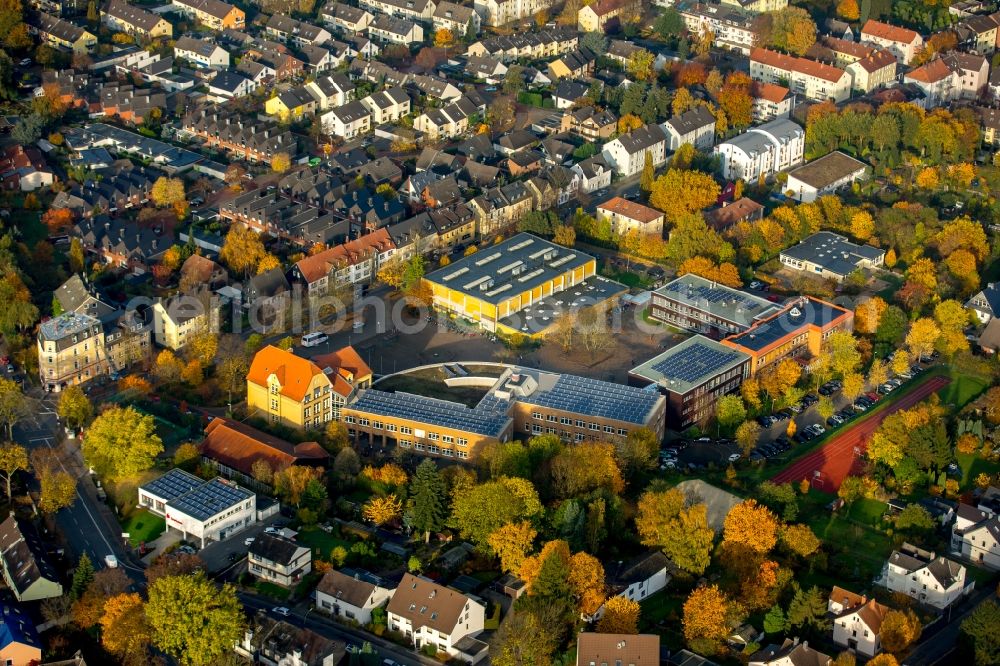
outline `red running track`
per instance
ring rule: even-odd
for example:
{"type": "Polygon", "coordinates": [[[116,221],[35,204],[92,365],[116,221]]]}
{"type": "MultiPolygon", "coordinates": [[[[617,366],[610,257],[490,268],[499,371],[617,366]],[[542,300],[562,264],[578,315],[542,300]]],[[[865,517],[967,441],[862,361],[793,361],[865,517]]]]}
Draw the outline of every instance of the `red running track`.
{"type": "Polygon", "coordinates": [[[920,386],[908,393],[886,409],[875,415],[865,418],[854,425],[835,435],[820,448],[799,460],[773,477],[772,481],[776,483],[797,483],[806,478],[811,479],[815,489],[827,492],[836,492],[842,482],[851,472],[861,456],[855,456],[855,447],[863,454],[871,436],[887,416],[899,410],[911,408],[950,382],[948,377],[936,376],[928,379],[920,386]],[[821,471],[821,477],[815,478],[815,471],[821,471]]]}

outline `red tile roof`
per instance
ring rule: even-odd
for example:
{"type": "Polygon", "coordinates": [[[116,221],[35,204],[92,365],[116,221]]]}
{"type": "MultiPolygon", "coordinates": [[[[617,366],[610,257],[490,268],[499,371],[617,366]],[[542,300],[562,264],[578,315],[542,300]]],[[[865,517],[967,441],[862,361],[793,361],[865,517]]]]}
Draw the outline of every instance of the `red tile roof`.
{"type": "Polygon", "coordinates": [[[300,260],[296,265],[305,280],[310,283],[317,281],[327,275],[334,267],[342,265],[353,265],[368,257],[374,252],[381,252],[390,249],[394,246],[392,239],[386,228],[382,227],[355,240],[349,241],[300,260]]]}
{"type": "Polygon", "coordinates": [[[875,51],[869,56],[858,61],[857,64],[862,68],[869,73],[873,73],[891,65],[895,65],[896,59],[894,55],[889,51],[884,49],[880,49],[875,51]]]}
{"type": "Polygon", "coordinates": [[[281,395],[291,398],[297,402],[301,402],[314,376],[324,374],[323,370],[313,362],[308,359],[300,357],[291,352],[269,345],[258,352],[254,357],[247,377],[248,381],[259,386],[268,387],[268,379],[272,374],[276,376],[280,387],[281,395]]]}
{"type": "Polygon", "coordinates": [[[953,71],[941,58],[937,58],[909,72],[905,77],[916,81],[926,83],[935,83],[951,76],[953,71]]]}
{"type": "Polygon", "coordinates": [[[630,201],[621,197],[615,197],[604,202],[598,206],[598,210],[603,210],[618,214],[643,223],[650,223],[663,217],[664,213],[635,202],[630,201]]]}
{"type": "Polygon", "coordinates": [[[758,47],[751,51],[751,60],[786,71],[792,71],[819,78],[835,83],[841,80],[845,73],[842,69],[807,59],[788,55],[758,47]]]}
{"type": "Polygon", "coordinates": [[[921,37],[918,33],[912,30],[896,26],[871,19],[869,19],[866,23],[862,30],[862,36],[866,35],[877,38],[905,44],[912,44],[921,37]]]}
{"type": "Polygon", "coordinates": [[[352,346],[347,346],[327,354],[314,357],[314,362],[326,372],[333,385],[333,390],[345,397],[349,396],[359,382],[370,380],[372,376],[372,371],[352,346]]]}
{"type": "Polygon", "coordinates": [[[275,470],[283,469],[293,464],[322,465],[326,464],[329,457],[326,451],[316,442],[307,442],[295,445],[234,420],[219,417],[212,420],[205,429],[206,436],[199,449],[204,456],[249,476],[253,475],[252,465],[259,460],[264,460],[275,470]]]}
{"type": "Polygon", "coordinates": [[[779,103],[785,100],[790,92],[787,87],[776,84],[759,82],[756,81],[752,83],[751,90],[752,97],[765,100],[774,103],[779,103]]]}

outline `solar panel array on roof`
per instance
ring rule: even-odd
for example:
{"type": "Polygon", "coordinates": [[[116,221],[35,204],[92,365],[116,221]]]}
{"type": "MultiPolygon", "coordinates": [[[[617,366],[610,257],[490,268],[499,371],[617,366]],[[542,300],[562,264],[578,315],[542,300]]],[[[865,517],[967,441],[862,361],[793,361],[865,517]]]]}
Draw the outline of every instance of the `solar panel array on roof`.
{"type": "Polygon", "coordinates": [[[253,493],[240,487],[217,478],[206,483],[182,496],[172,500],[167,503],[168,508],[175,509],[197,520],[204,521],[252,497],[253,493]]]}
{"type": "Polygon", "coordinates": [[[374,389],[369,389],[363,393],[351,407],[360,411],[375,415],[389,416],[411,420],[415,422],[460,430],[495,437],[502,433],[509,419],[506,413],[480,408],[472,409],[459,403],[402,392],[391,393],[374,389]]]}
{"type": "Polygon", "coordinates": [[[743,355],[735,351],[724,351],[712,348],[700,343],[696,343],[685,349],[683,353],[670,356],[652,365],[652,369],[671,379],[692,383],[725,367],[739,360],[743,355]]]}
{"type": "Polygon", "coordinates": [[[551,389],[537,392],[523,400],[530,404],[603,418],[638,424],[645,423],[649,413],[658,403],[660,396],[647,393],[638,388],[571,375],[561,375],[551,389]]]}
{"type": "Polygon", "coordinates": [[[143,490],[167,501],[180,497],[192,491],[205,483],[202,479],[180,469],[173,469],[160,477],[142,486],[143,490]]]}
{"type": "Polygon", "coordinates": [[[760,307],[759,303],[752,299],[741,295],[738,291],[727,288],[716,288],[699,285],[688,284],[681,281],[676,281],[667,285],[664,289],[668,292],[683,295],[689,300],[702,299],[711,303],[719,303],[734,302],[740,304],[747,312],[752,312],[760,307]]]}

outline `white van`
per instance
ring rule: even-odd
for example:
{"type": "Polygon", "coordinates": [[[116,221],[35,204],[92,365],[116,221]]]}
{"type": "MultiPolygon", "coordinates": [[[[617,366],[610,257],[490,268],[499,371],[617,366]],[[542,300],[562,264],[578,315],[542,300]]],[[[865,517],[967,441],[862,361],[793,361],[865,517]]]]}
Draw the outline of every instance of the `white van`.
{"type": "Polygon", "coordinates": [[[304,335],[301,340],[301,344],[305,347],[313,347],[324,343],[328,340],[328,336],[324,333],[320,332],[311,332],[304,335]]]}

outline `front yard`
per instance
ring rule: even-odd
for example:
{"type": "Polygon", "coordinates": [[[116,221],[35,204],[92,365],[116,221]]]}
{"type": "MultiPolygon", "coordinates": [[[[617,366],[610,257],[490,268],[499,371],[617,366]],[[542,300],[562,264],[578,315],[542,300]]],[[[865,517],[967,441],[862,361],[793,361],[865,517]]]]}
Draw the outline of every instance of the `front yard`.
{"type": "Polygon", "coordinates": [[[132,546],[138,546],[142,543],[148,543],[159,537],[165,530],[165,519],[143,509],[136,511],[122,520],[122,531],[129,534],[129,540],[132,546]]]}

